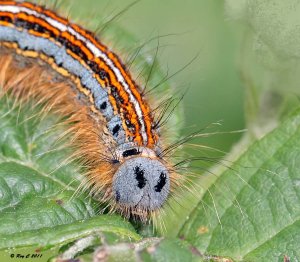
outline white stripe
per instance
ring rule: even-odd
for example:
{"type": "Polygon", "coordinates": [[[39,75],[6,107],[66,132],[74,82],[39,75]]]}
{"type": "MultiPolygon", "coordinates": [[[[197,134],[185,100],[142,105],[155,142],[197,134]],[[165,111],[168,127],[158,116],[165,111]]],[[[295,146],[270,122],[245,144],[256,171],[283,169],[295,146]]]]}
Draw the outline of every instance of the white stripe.
{"type": "Polygon", "coordinates": [[[85,43],[90,51],[94,54],[94,56],[102,58],[107,65],[109,66],[116,76],[118,81],[122,84],[126,91],[129,96],[131,102],[133,103],[137,113],[139,120],[141,124],[141,133],[144,141],[147,142],[147,135],[145,129],[145,124],[144,124],[142,111],[138,102],[134,97],[128,85],[122,75],[119,69],[114,66],[112,61],[99,49],[92,43],[87,39],[77,32],[72,28],[63,24],[58,21],[47,16],[25,7],[4,5],[0,5],[0,11],[15,13],[24,12],[30,15],[34,15],[35,16],[43,19],[53,26],[61,31],[66,31],[85,43]]]}

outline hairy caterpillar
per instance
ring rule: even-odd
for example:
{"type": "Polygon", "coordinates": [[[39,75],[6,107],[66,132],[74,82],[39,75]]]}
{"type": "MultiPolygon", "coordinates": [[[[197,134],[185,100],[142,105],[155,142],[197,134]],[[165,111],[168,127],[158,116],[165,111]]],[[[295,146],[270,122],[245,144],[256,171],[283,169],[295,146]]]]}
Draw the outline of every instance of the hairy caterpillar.
{"type": "Polygon", "coordinates": [[[72,126],[69,131],[73,133],[75,143],[80,146],[79,154],[85,154],[91,168],[87,174],[87,179],[93,193],[101,193],[104,199],[109,202],[112,207],[126,216],[134,215],[146,219],[164,204],[170,192],[179,181],[178,176],[170,163],[166,160],[159,132],[159,120],[154,120],[153,111],[143,93],[117,55],[99,41],[93,34],[77,25],[72,23],[53,12],[40,6],[28,2],[0,1],[0,33],[1,55],[0,61],[2,65],[1,80],[5,92],[11,92],[21,99],[34,97],[40,102],[46,102],[50,108],[67,117],[72,126]],[[53,68],[52,72],[45,71],[45,64],[53,68]],[[22,80],[22,88],[16,84],[22,80]],[[58,80],[57,75],[61,76],[58,80]]]}

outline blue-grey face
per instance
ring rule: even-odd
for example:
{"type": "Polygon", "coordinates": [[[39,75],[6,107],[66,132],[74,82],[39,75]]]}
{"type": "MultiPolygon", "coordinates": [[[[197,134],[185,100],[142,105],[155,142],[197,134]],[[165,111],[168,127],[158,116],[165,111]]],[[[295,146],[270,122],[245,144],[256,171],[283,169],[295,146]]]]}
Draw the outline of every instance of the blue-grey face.
{"type": "Polygon", "coordinates": [[[117,203],[124,206],[137,208],[144,210],[154,210],[162,206],[168,196],[170,187],[170,181],[168,172],[166,167],[158,160],[145,157],[136,157],[127,160],[122,164],[114,175],[113,184],[113,192],[117,203]]]}

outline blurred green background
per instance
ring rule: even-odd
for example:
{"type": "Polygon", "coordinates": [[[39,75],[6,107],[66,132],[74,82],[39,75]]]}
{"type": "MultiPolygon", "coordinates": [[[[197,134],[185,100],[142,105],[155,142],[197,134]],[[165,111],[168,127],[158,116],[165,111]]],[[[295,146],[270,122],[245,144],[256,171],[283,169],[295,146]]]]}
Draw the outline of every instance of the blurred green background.
{"type": "MultiPolygon", "coordinates": [[[[188,0],[184,1],[178,0],[143,0],[136,3],[114,21],[131,34],[141,43],[158,36],[172,34],[169,36],[160,38],[159,43],[160,47],[158,60],[164,72],[174,73],[183,67],[196,57],[194,61],[185,69],[171,78],[170,82],[178,90],[188,90],[183,102],[185,121],[183,133],[187,134],[211,124],[220,121],[221,125],[207,130],[207,132],[240,130],[244,128],[243,97],[243,90],[236,64],[236,58],[238,46],[238,35],[224,14],[223,0],[188,0]]],[[[60,3],[68,6],[72,18],[95,18],[98,14],[104,22],[134,2],[133,0],[103,0],[99,1],[87,0],[83,2],[78,0],[72,1],[65,0],[60,3]]],[[[241,134],[227,134],[213,136],[202,140],[198,142],[221,150],[228,151],[232,145],[240,138],[241,134]]],[[[154,56],[157,43],[155,39],[144,48],[154,47],[152,52],[154,56]]]]}
{"type": "MultiPolygon", "coordinates": [[[[160,40],[162,46],[166,45],[162,51],[163,55],[159,57],[160,65],[171,72],[175,72],[196,56],[196,60],[187,68],[172,78],[171,83],[179,89],[184,88],[190,88],[184,100],[184,106],[186,125],[184,132],[191,132],[204,127],[213,122],[221,121],[222,125],[214,128],[214,131],[227,131],[243,129],[243,91],[235,63],[237,45],[235,36],[225,21],[223,2],[218,0],[193,0],[181,1],[167,0],[161,1],[155,0],[153,1],[141,1],[122,17],[122,24],[142,41],[152,35],[158,34],[162,35],[171,33],[178,34],[160,40]]],[[[204,144],[208,144],[219,149],[228,150],[233,143],[238,140],[239,135],[218,135],[202,140],[204,144]]],[[[124,4],[131,1],[118,1],[124,4]]]]}

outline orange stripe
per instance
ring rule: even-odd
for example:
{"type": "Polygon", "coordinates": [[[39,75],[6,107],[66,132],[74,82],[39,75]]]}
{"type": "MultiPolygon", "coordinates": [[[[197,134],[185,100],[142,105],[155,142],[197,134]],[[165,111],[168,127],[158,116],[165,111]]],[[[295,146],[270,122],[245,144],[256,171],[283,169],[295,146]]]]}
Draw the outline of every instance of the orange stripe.
{"type": "MultiPolygon", "coordinates": [[[[0,16],[8,16],[9,17],[13,20],[15,16],[14,15],[14,14],[7,12],[1,12],[0,10],[0,16]]],[[[8,24],[10,23],[5,22],[8,24]]],[[[3,22],[5,21],[0,21],[3,22]]]]}
{"type": "Polygon", "coordinates": [[[11,1],[0,1],[0,5],[15,5],[18,3],[11,1]]]}
{"type": "MultiPolygon", "coordinates": [[[[120,71],[125,80],[129,85],[131,91],[137,99],[142,111],[144,116],[149,115],[149,109],[144,106],[144,102],[141,97],[135,86],[134,86],[130,77],[125,71],[119,60],[114,53],[105,51],[108,49],[102,45],[91,36],[91,33],[86,32],[85,30],[78,26],[73,24],[68,23],[68,21],[56,15],[56,14],[49,10],[42,9],[41,7],[26,2],[18,5],[23,6],[44,14],[49,15],[50,13],[50,17],[70,26],[76,31],[80,34],[87,38],[97,46],[101,51],[105,52],[108,57],[113,61],[115,65],[120,71]]],[[[87,48],[82,45],[80,40],[76,40],[75,37],[67,32],[62,32],[61,35],[67,39],[73,44],[79,47],[86,55],[89,60],[92,60],[93,55],[89,51],[87,48]]],[[[109,72],[110,78],[113,79],[112,83],[118,90],[119,94],[124,100],[126,96],[128,101],[128,94],[122,95],[123,88],[116,79],[113,72],[107,66],[105,71],[109,72]]],[[[130,121],[135,123],[136,134],[135,135],[139,141],[140,133],[140,128],[138,125],[138,118],[136,114],[132,114],[135,110],[133,106],[129,107],[125,107],[129,113],[136,116],[130,121]]],[[[146,121],[146,117],[144,120],[146,130],[150,144],[152,144],[152,139],[151,125],[152,119],[146,121]]],[[[33,16],[38,23],[42,26],[45,22],[41,22],[41,20],[33,16]]],[[[101,69],[101,65],[95,61],[99,66],[101,69]]],[[[52,31],[54,34],[58,34],[56,32],[52,31]]],[[[124,131],[128,130],[126,126],[124,131]]],[[[124,108],[123,104],[120,106],[124,108]]],[[[49,28],[45,27],[46,28],[49,30],[49,28]]]]}
{"type": "Polygon", "coordinates": [[[19,3],[18,6],[23,6],[31,9],[39,13],[42,13],[62,23],[71,27],[77,32],[82,35],[89,40],[97,47],[103,52],[106,52],[107,48],[106,46],[102,44],[95,40],[95,39],[90,33],[83,29],[79,26],[69,22],[68,20],[58,15],[52,11],[41,8],[41,7],[29,2],[25,2],[23,3],[19,3]]]}
{"type": "Polygon", "coordinates": [[[97,40],[95,38],[92,34],[93,33],[87,32],[87,31],[83,29],[79,26],[75,24],[71,24],[71,27],[76,31],[92,42],[92,43],[104,53],[107,54],[107,50],[108,50],[107,46],[104,45],[97,40]]]}

